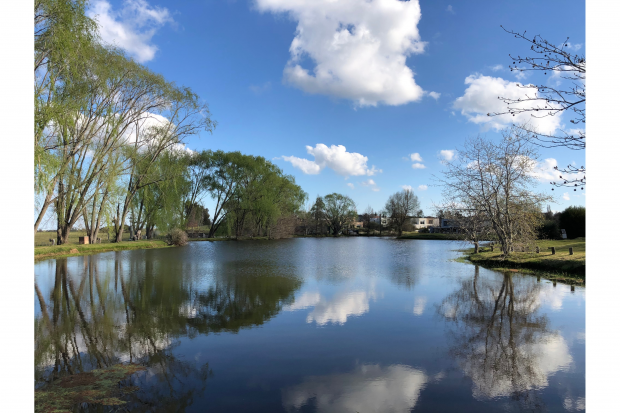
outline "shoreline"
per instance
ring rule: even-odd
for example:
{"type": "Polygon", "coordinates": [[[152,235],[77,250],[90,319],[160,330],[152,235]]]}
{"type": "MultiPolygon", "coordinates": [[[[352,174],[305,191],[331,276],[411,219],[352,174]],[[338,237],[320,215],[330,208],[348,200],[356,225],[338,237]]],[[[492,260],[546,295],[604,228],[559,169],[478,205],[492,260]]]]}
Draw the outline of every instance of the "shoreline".
{"type": "Polygon", "coordinates": [[[126,241],[119,243],[113,243],[80,245],[68,244],[57,246],[35,247],[34,252],[34,256],[35,262],[51,259],[89,255],[106,252],[129,250],[146,249],[165,248],[170,247],[164,240],[142,240],[140,241],[126,241]]]}
{"type": "Polygon", "coordinates": [[[528,252],[515,252],[507,258],[503,259],[499,253],[489,251],[484,246],[478,254],[474,254],[474,248],[463,250],[463,255],[456,261],[477,265],[489,269],[507,272],[517,272],[545,278],[554,281],[558,281],[573,285],[586,285],[585,239],[576,239],[574,240],[540,241],[541,250],[539,254],[528,252]],[[556,254],[547,251],[548,245],[556,247],[556,254]],[[568,247],[573,247],[575,251],[571,257],[568,251],[568,247]]]}

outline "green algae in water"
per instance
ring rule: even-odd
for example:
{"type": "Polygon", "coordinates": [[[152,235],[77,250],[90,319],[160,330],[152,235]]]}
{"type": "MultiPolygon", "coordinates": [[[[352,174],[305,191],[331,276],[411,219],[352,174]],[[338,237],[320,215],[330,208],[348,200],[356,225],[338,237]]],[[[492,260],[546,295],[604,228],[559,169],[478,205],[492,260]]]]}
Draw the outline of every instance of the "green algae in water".
{"type": "Polygon", "coordinates": [[[108,406],[121,405],[127,403],[119,398],[123,395],[137,391],[139,387],[129,386],[119,388],[120,381],[139,371],[145,370],[145,367],[132,364],[120,364],[104,369],[98,369],[83,373],[67,376],[55,381],[44,389],[35,391],[35,413],[71,413],[75,405],[84,403],[108,406]]]}

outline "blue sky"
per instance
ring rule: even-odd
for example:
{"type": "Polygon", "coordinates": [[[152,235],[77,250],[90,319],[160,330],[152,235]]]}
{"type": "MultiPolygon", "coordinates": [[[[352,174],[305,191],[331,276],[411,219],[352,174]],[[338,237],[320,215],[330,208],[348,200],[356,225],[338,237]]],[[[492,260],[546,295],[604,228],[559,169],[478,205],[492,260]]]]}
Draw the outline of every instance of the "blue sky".
{"type": "MultiPolygon", "coordinates": [[[[515,82],[555,82],[559,79],[533,74],[520,80],[506,68],[512,63],[507,53],[526,55],[529,49],[526,43],[504,32],[500,27],[541,35],[551,42],[560,43],[568,37],[573,50],[585,53],[585,1],[472,1],[322,0],[208,0],[175,2],[134,0],[130,1],[92,1],[91,13],[98,16],[104,39],[125,48],[129,55],[170,80],[190,87],[208,103],[218,125],[214,133],[193,138],[186,143],[191,150],[219,149],[263,156],[293,175],[312,200],[317,196],[337,192],[351,196],[361,213],[368,205],[380,210],[390,194],[410,185],[419,197],[425,214],[433,214],[433,204],[441,201],[440,188],[433,186],[432,175],[439,175],[442,168],[440,160],[462,144],[465,138],[481,134],[497,139],[497,129],[508,122],[496,117],[476,124],[476,116],[497,106],[496,90],[513,91],[515,82]]],[[[579,166],[586,164],[584,151],[540,148],[540,176],[552,177],[554,161],[561,166],[574,162],[579,166]]],[[[561,210],[570,205],[585,205],[585,191],[556,189],[553,210],[561,210]]],[[[567,115],[540,123],[542,129],[552,130],[569,125],[567,115]]],[[[546,178],[537,189],[552,194],[546,178]]]]}

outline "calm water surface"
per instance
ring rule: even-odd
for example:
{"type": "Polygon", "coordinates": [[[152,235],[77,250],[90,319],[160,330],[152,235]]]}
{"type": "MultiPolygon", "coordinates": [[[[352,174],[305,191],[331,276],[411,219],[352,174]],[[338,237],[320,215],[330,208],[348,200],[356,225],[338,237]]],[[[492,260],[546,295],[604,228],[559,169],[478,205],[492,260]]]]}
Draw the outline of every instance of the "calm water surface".
{"type": "Polygon", "coordinates": [[[141,389],[128,400],[127,411],[238,412],[512,412],[523,411],[546,412],[583,411],[585,407],[585,288],[575,288],[520,274],[504,274],[453,261],[462,245],[453,241],[348,238],[229,242],[195,242],[181,248],[115,252],[41,262],[35,265],[35,372],[37,389],[55,377],[126,362],[140,363],[148,368],[129,380],[141,389]]]}

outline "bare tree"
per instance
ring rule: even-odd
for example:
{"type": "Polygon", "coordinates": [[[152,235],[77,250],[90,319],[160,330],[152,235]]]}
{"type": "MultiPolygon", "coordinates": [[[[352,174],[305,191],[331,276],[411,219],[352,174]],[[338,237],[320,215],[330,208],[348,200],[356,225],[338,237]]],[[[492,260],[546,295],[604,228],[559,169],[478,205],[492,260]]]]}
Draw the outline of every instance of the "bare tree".
{"type": "MultiPolygon", "coordinates": [[[[585,54],[571,53],[569,49],[568,37],[559,45],[555,45],[538,35],[527,37],[526,32],[520,33],[506,29],[502,26],[506,32],[530,43],[530,50],[533,54],[529,56],[513,55],[509,54],[513,65],[509,65],[510,71],[530,71],[543,72],[544,75],[559,74],[561,78],[568,81],[569,85],[565,86],[553,86],[541,84],[518,85],[527,91],[525,98],[514,99],[503,97],[498,97],[508,106],[505,111],[487,114],[493,116],[509,114],[514,116],[523,113],[530,113],[533,118],[541,118],[549,116],[557,116],[563,113],[571,113],[573,118],[568,121],[575,126],[576,130],[570,131],[561,130],[558,134],[542,134],[530,125],[519,126],[527,133],[528,139],[537,144],[546,148],[555,147],[564,147],[575,150],[585,150],[585,114],[586,92],[585,86],[586,72],[586,65],[585,54]]],[[[550,182],[555,186],[583,187],[585,183],[585,170],[583,166],[579,168],[570,165],[564,169],[555,168],[567,176],[560,182],[550,182]]]]}
{"type": "Polygon", "coordinates": [[[445,163],[446,169],[442,172],[443,178],[438,180],[443,187],[443,194],[446,202],[458,205],[465,210],[470,210],[483,215],[489,222],[495,236],[501,244],[503,255],[509,255],[513,246],[526,246],[536,239],[536,230],[540,223],[542,204],[553,199],[549,196],[531,191],[531,187],[535,184],[534,172],[538,155],[526,137],[524,129],[514,126],[503,131],[501,140],[496,143],[479,137],[468,139],[462,148],[458,149],[455,160],[445,163]]]}
{"type": "Polygon", "coordinates": [[[398,236],[402,236],[403,228],[408,218],[411,218],[412,214],[420,209],[420,205],[417,197],[411,189],[405,189],[390,196],[385,206],[385,210],[390,218],[391,223],[397,231],[398,236]]]}
{"type": "Polygon", "coordinates": [[[438,213],[443,218],[449,219],[451,223],[458,228],[465,241],[472,243],[474,246],[474,252],[478,254],[481,241],[489,240],[492,236],[492,230],[490,221],[483,210],[466,206],[453,201],[441,206],[438,213]]]}

